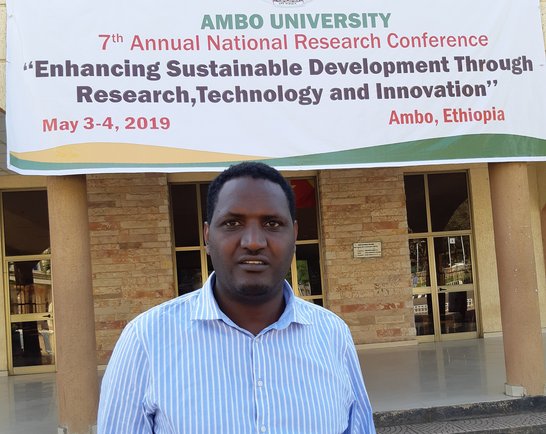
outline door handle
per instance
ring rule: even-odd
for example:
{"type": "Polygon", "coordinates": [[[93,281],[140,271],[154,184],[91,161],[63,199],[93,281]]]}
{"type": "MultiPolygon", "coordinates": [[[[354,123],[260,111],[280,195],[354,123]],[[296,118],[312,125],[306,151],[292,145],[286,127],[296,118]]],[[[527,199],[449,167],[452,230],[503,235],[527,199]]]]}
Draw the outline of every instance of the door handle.
{"type": "Polygon", "coordinates": [[[43,318],[52,318],[52,315],[50,314],[46,314],[48,315],[44,315],[43,318]]]}

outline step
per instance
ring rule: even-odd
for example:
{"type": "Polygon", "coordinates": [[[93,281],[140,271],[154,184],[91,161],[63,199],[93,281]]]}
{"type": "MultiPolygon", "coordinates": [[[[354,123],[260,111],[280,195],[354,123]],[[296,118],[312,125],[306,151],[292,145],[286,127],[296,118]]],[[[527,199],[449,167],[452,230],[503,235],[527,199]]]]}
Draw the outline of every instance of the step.
{"type": "Polygon", "coordinates": [[[485,434],[494,433],[546,433],[546,397],[541,396],[537,397],[528,397],[498,401],[449,406],[374,413],[374,419],[378,434],[404,433],[413,434],[438,434],[481,433],[485,434]]]}

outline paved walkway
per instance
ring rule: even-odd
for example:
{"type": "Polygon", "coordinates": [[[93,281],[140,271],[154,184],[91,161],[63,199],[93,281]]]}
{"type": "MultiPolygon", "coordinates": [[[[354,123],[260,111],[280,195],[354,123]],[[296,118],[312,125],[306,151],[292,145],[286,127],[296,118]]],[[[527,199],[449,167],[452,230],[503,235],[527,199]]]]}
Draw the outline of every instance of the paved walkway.
{"type": "MultiPolygon", "coordinates": [[[[414,409],[417,418],[424,418],[424,411],[435,407],[465,405],[476,403],[498,403],[509,399],[503,394],[505,378],[502,338],[490,338],[473,340],[423,344],[405,347],[360,350],[359,354],[365,379],[375,413],[384,414],[390,412],[405,411],[404,418],[414,409]]],[[[55,395],[55,373],[11,377],[0,377],[0,434],[55,434],[57,430],[57,411],[55,395]]],[[[522,417],[546,420],[546,407],[543,413],[537,411],[527,415],[522,414],[506,416],[504,420],[487,416],[466,421],[457,421],[458,427],[453,427],[454,422],[437,421],[422,426],[400,424],[394,427],[378,429],[378,433],[441,433],[478,432],[470,430],[464,431],[472,423],[490,427],[498,423],[516,423],[521,426],[522,417]]],[[[485,432],[517,432],[505,431],[484,431],[485,432]]]]}

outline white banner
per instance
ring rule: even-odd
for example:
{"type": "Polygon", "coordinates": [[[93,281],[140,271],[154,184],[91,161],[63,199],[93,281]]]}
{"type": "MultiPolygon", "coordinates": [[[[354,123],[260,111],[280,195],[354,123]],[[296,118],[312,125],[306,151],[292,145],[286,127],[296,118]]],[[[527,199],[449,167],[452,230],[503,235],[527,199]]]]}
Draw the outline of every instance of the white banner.
{"type": "Polygon", "coordinates": [[[546,83],[544,47],[538,0],[381,1],[365,0],[208,0],[190,1],[94,0],[9,0],[8,4],[7,123],[9,168],[21,173],[46,174],[156,171],[193,171],[216,170],[238,160],[263,160],[280,168],[368,167],[472,161],[546,160],[546,83]]]}

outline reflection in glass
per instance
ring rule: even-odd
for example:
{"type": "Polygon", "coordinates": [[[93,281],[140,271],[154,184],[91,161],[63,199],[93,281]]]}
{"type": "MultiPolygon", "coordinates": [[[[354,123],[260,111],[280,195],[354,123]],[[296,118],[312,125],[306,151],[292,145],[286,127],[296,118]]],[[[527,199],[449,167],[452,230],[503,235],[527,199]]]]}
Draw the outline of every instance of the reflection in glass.
{"type": "Polygon", "coordinates": [[[432,294],[415,294],[413,297],[415,324],[417,336],[432,335],[434,334],[434,326],[432,306],[432,294]]]}
{"type": "Polygon", "coordinates": [[[196,186],[192,184],[171,185],[171,198],[173,218],[173,224],[176,247],[187,247],[199,245],[199,224],[196,203],[196,186]]]}
{"type": "Polygon", "coordinates": [[[430,208],[432,231],[446,231],[465,230],[470,229],[470,211],[468,198],[468,194],[466,173],[460,172],[458,173],[452,173],[432,174],[428,175],[428,183],[430,202],[430,208]]]}
{"type": "Polygon", "coordinates": [[[22,314],[45,313],[52,312],[52,291],[51,284],[50,263],[49,259],[45,260],[40,260],[16,262],[8,262],[10,300],[10,310],[11,314],[22,314]]]}
{"type": "Polygon", "coordinates": [[[469,284],[473,282],[472,275],[471,250],[470,247],[470,237],[466,235],[462,236],[456,236],[438,237],[434,239],[434,243],[438,285],[456,285],[469,284]]]}
{"type": "Polygon", "coordinates": [[[23,191],[21,192],[6,192],[2,193],[3,203],[3,215],[5,246],[5,252],[7,256],[30,255],[40,254],[50,246],[47,195],[46,191],[23,191]]]}
{"type": "Polygon", "coordinates": [[[439,294],[441,329],[442,334],[466,332],[472,332],[476,331],[476,320],[474,298],[474,291],[470,290],[469,291],[445,292],[439,294]]]}
{"type": "Polygon", "coordinates": [[[408,226],[408,233],[420,233],[427,232],[427,227],[426,204],[425,198],[424,175],[409,175],[404,177],[404,181],[406,201],[406,206],[408,226]]]}
{"type": "Polygon", "coordinates": [[[178,295],[182,295],[201,288],[202,284],[202,279],[200,255],[200,251],[180,251],[176,253],[177,276],[178,282],[178,295]]]}
{"type": "Polygon", "coordinates": [[[430,286],[430,278],[428,258],[427,240],[424,237],[419,239],[410,239],[409,243],[411,270],[411,281],[412,287],[426,287],[430,286]]]}
{"type": "Polygon", "coordinates": [[[318,239],[317,210],[316,207],[316,198],[315,179],[291,179],[290,183],[294,192],[296,203],[296,219],[299,225],[298,240],[313,240],[318,239]]]}
{"type": "Polygon", "coordinates": [[[298,245],[296,249],[296,258],[297,272],[298,288],[301,296],[322,295],[322,290],[320,274],[319,246],[316,244],[311,244],[307,245],[298,245]]]}
{"type": "Polygon", "coordinates": [[[38,321],[33,321],[17,322],[11,323],[13,367],[45,365],[51,365],[55,363],[54,356],[54,351],[55,347],[54,336],[53,321],[45,319],[38,321]]]}

